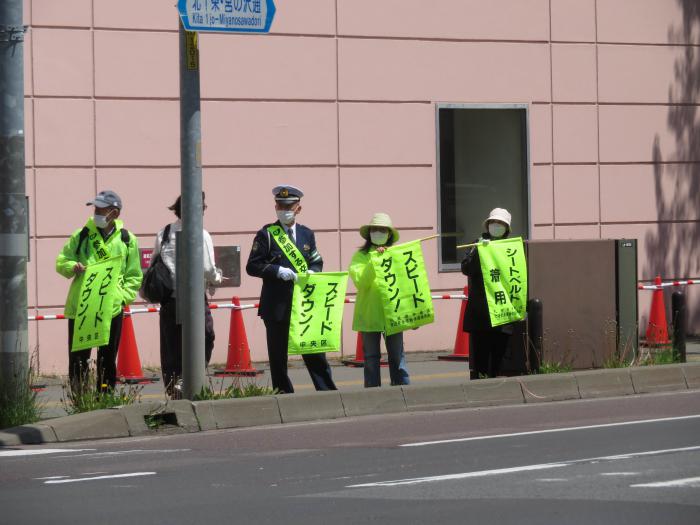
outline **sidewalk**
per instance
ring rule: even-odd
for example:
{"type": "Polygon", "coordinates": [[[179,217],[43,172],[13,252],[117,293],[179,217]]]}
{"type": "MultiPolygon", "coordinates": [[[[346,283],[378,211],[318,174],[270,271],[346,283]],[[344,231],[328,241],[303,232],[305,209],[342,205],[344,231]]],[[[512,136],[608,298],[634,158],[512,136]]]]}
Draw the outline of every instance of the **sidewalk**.
{"type": "MultiPolygon", "coordinates": [[[[468,380],[468,363],[464,361],[439,361],[436,356],[447,354],[451,352],[412,352],[407,354],[411,385],[438,385],[468,380]]],[[[44,402],[44,418],[62,417],[66,415],[62,402],[64,378],[38,378],[37,383],[47,387],[39,392],[39,399],[44,402]]],[[[328,358],[332,366],[333,376],[338,389],[342,391],[364,390],[363,369],[343,365],[338,358],[328,358]]],[[[214,390],[224,389],[235,381],[245,384],[253,381],[262,386],[270,386],[269,370],[266,362],[254,363],[254,367],[264,372],[255,378],[251,377],[227,378],[208,377],[214,390]]],[[[302,361],[294,359],[289,362],[289,375],[297,393],[309,393],[315,390],[302,361]]],[[[158,375],[159,382],[137,385],[142,388],[141,395],[142,401],[164,401],[165,397],[159,369],[143,371],[145,376],[158,375]]],[[[687,342],[687,363],[700,362],[700,339],[692,339],[687,342]]],[[[383,387],[387,388],[390,384],[388,367],[382,366],[381,371],[383,387]]],[[[225,367],[220,364],[211,364],[209,372],[225,367]]],[[[136,386],[125,385],[125,388],[135,388],[136,386]]]]}
{"type": "MultiPolygon", "coordinates": [[[[412,384],[439,384],[468,379],[468,361],[459,362],[441,361],[437,360],[437,355],[444,355],[449,352],[411,352],[407,357],[410,376],[412,384]]],[[[66,416],[62,403],[64,378],[42,378],[35,383],[47,386],[39,392],[39,399],[45,403],[44,418],[66,416]]],[[[343,365],[339,359],[328,358],[332,367],[333,377],[339,390],[360,390],[364,389],[363,369],[343,365]]],[[[257,370],[264,372],[256,377],[222,378],[208,376],[207,381],[211,380],[212,388],[217,392],[222,385],[224,389],[235,381],[245,384],[253,381],[262,386],[270,386],[269,368],[266,362],[252,363],[257,370]]],[[[307,371],[301,360],[289,360],[289,375],[296,392],[301,393],[313,392],[314,388],[307,371]]],[[[145,376],[158,375],[159,382],[137,385],[142,388],[141,398],[145,401],[164,401],[165,397],[159,369],[143,371],[145,376]]],[[[388,387],[390,383],[388,367],[381,366],[382,385],[388,387]]],[[[213,374],[213,370],[224,368],[224,364],[211,364],[208,373],[213,374]]]]}

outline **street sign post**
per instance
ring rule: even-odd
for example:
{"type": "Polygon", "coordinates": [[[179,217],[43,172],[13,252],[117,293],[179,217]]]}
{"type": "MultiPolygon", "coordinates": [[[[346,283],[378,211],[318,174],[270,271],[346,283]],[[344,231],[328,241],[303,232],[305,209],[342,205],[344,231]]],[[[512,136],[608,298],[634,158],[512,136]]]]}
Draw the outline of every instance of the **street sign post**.
{"type": "MultiPolygon", "coordinates": [[[[275,12],[274,0],[178,0],[177,6],[180,17],[180,127],[182,230],[178,241],[177,304],[177,313],[182,326],[182,354],[183,396],[191,400],[204,387],[204,311],[202,193],[201,117],[200,103],[199,46],[198,32],[259,33],[269,32],[275,12]]],[[[240,261],[238,275],[240,280],[240,261]]]]}
{"type": "Polygon", "coordinates": [[[185,30],[201,32],[250,32],[265,33],[269,32],[276,9],[273,0],[178,0],[178,10],[185,30]]]}

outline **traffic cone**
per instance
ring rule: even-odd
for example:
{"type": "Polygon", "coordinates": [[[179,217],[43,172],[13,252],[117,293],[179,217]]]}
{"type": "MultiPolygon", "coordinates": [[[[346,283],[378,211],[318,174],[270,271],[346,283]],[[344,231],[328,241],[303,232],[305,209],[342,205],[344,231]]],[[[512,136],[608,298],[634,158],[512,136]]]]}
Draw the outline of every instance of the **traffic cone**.
{"type": "MultiPolygon", "coordinates": [[[[231,310],[227,361],[225,369],[215,371],[216,376],[236,375],[239,376],[255,376],[264,372],[252,366],[248,341],[241,311],[238,307],[231,310]]],[[[232,303],[237,306],[240,306],[240,301],[238,297],[232,297],[232,303]]]]}
{"type": "Polygon", "coordinates": [[[124,309],[124,316],[122,322],[122,328],[117,357],[117,378],[120,383],[132,384],[154,382],[158,380],[158,376],[147,377],[143,375],[141,364],[138,351],[132,319],[129,308],[127,305],[124,309]]]}
{"type": "MultiPolygon", "coordinates": [[[[461,303],[460,313],[455,340],[453,353],[445,356],[438,356],[438,360],[461,361],[469,361],[469,334],[463,330],[463,322],[467,304],[467,299],[463,299],[461,303]]],[[[468,297],[468,288],[466,285],[463,290],[465,297],[468,297]]]]}
{"type": "Polygon", "coordinates": [[[357,334],[356,353],[353,359],[342,360],[342,363],[347,366],[358,367],[364,367],[364,352],[362,339],[360,331],[357,334]]]}
{"type": "MultiPolygon", "coordinates": [[[[660,287],[653,291],[652,300],[647,331],[646,332],[646,341],[647,345],[654,346],[668,345],[671,343],[668,334],[668,329],[667,325],[663,291],[660,287]]],[[[658,274],[655,279],[655,285],[661,285],[661,278],[658,274]]]]}

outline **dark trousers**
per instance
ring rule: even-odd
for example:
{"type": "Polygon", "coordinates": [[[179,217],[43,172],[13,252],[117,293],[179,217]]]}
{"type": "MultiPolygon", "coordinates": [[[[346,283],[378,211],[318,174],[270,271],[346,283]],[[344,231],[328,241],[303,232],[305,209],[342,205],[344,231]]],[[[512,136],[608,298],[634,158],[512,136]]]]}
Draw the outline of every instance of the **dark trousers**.
{"type": "MultiPolygon", "coordinates": [[[[172,298],[161,304],[160,313],[160,354],[163,380],[167,394],[173,396],[175,383],[182,377],[182,325],[176,323],[177,312],[175,299],[172,298]]],[[[205,299],[205,366],[208,366],[214,346],[215,336],[212,314],[205,299]]]]}
{"type": "MultiPolygon", "coordinates": [[[[266,328],[268,355],[270,367],[270,373],[273,387],[283,393],[294,393],[294,389],[288,375],[288,338],[290,319],[280,321],[264,320],[266,328]]],[[[302,357],[314,385],[317,391],[332,390],[338,390],[333,380],[330,366],[324,353],[317,354],[304,354],[302,357]]]]}
{"type": "MultiPolygon", "coordinates": [[[[107,345],[99,347],[97,353],[96,371],[97,375],[97,390],[103,390],[102,385],[107,385],[107,388],[114,389],[116,382],[116,361],[121,334],[123,315],[121,312],[112,319],[110,329],[110,338],[107,345]]],[[[70,351],[74,330],[74,319],[68,319],[69,377],[71,389],[76,392],[82,390],[89,368],[88,363],[92,349],[86,349],[73,352],[70,351]]]]}
{"type": "Polygon", "coordinates": [[[510,335],[497,330],[487,330],[485,331],[474,331],[470,332],[469,348],[470,356],[469,362],[471,377],[476,379],[480,376],[496,377],[499,374],[501,363],[507,349],[510,335]]]}

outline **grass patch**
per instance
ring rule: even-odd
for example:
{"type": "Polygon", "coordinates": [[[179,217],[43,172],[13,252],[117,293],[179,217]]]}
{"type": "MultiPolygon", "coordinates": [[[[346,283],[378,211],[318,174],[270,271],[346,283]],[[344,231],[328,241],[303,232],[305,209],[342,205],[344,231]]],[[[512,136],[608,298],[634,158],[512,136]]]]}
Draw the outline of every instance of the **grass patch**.
{"type": "Polygon", "coordinates": [[[61,402],[65,411],[70,415],[96,410],[128,405],[140,402],[143,385],[132,385],[120,386],[114,389],[109,388],[105,385],[97,385],[97,374],[92,360],[84,376],[84,380],[82,384],[73,388],[69,382],[62,384],[63,394],[61,402]]]}
{"type": "Polygon", "coordinates": [[[204,386],[199,393],[195,395],[193,401],[226,399],[256,397],[278,394],[278,391],[268,386],[261,386],[254,382],[254,380],[249,380],[244,383],[241,378],[235,377],[231,385],[225,386],[224,381],[215,387],[210,377],[208,386],[204,386]]]}
{"type": "Polygon", "coordinates": [[[18,375],[6,381],[0,378],[0,428],[7,428],[34,423],[40,420],[43,408],[45,403],[38,399],[38,393],[32,387],[38,375],[35,366],[35,354],[30,361],[30,365],[25,371],[20,371],[18,375]]]}
{"type": "Polygon", "coordinates": [[[538,371],[539,374],[545,374],[564,373],[571,372],[573,368],[571,365],[561,362],[557,362],[545,361],[540,364],[538,371]]]}
{"type": "Polygon", "coordinates": [[[637,365],[641,366],[662,365],[667,364],[680,363],[680,357],[676,351],[672,348],[662,348],[658,349],[655,349],[644,356],[637,365]]]}

